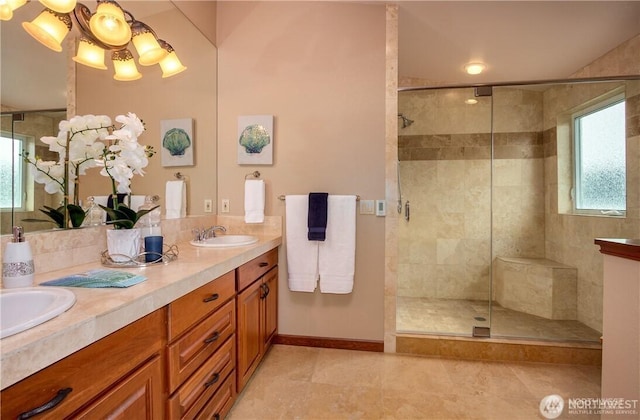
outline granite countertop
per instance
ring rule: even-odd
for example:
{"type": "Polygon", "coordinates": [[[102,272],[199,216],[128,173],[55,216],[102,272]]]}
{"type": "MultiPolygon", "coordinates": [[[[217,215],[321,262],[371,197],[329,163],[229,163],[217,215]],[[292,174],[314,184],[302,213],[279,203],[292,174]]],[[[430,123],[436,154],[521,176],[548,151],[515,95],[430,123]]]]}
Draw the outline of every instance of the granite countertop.
{"type": "MultiPolygon", "coordinates": [[[[76,302],[69,310],[55,318],[23,332],[0,340],[0,368],[1,390],[112,333],[138,319],[166,305],[180,297],[274,248],[282,244],[282,236],[275,235],[258,235],[259,241],[253,245],[231,248],[210,248],[194,247],[186,242],[178,244],[179,255],[176,260],[168,264],[123,270],[145,275],[147,280],[128,288],[91,289],[87,288],[68,288],[76,294],[76,302]]],[[[96,268],[104,268],[97,262],[36,275],[35,283],[39,283],[96,268]]]]}

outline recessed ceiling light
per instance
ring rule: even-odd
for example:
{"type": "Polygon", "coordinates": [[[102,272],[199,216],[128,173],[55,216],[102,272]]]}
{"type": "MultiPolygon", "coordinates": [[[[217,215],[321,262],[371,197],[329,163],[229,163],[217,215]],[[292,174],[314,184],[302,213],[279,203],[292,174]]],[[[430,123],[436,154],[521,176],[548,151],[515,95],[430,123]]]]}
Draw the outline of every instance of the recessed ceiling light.
{"type": "Polygon", "coordinates": [[[478,100],[470,98],[465,100],[465,104],[471,104],[469,105],[477,104],[478,102],[478,100]]]}
{"type": "Polygon", "coordinates": [[[476,75],[481,73],[486,69],[486,65],[482,63],[475,62],[473,63],[469,63],[464,66],[465,71],[469,74],[472,75],[476,75]]]}

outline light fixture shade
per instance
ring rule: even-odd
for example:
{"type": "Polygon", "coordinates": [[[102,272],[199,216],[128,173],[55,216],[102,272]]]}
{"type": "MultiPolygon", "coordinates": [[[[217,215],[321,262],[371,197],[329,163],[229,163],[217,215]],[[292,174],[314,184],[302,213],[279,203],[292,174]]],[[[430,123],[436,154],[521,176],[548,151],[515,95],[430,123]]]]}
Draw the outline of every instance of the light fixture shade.
{"type": "Polygon", "coordinates": [[[114,79],[120,81],[133,81],[141,78],[142,74],[138,72],[133,56],[127,48],[122,50],[114,51],[112,54],[112,60],[115,72],[114,79]]]}
{"type": "Polygon", "coordinates": [[[78,48],[76,56],[72,58],[75,62],[94,68],[103,70],[107,69],[104,60],[105,50],[96,45],[88,39],[84,37],[82,37],[79,42],[78,48]]]}
{"type": "Polygon", "coordinates": [[[89,22],[91,31],[98,40],[106,44],[114,46],[124,46],[131,40],[131,29],[125,18],[123,11],[117,3],[113,1],[100,1],[95,13],[91,18],[89,22]]]}
{"type": "Polygon", "coordinates": [[[180,61],[177,56],[173,48],[169,44],[162,40],[157,40],[163,49],[168,52],[167,56],[160,61],[159,64],[163,72],[162,77],[165,78],[170,77],[179,73],[187,69],[180,61]]]}
{"type": "Polygon", "coordinates": [[[23,22],[22,26],[29,34],[41,43],[51,49],[58,52],[62,51],[62,41],[69,32],[71,28],[71,20],[68,14],[63,14],[55,12],[49,9],[45,9],[31,22],[23,22]]]}
{"type": "Polygon", "coordinates": [[[164,58],[168,55],[168,51],[162,48],[157,39],[155,34],[149,26],[141,22],[136,21],[131,25],[132,31],[132,41],[139,57],[139,62],[141,65],[148,66],[159,63],[164,58]]]}
{"type": "Polygon", "coordinates": [[[59,13],[68,13],[72,11],[75,7],[77,2],[76,0],[39,0],[44,6],[59,13]]]}
{"type": "Polygon", "coordinates": [[[6,3],[0,3],[0,20],[7,21],[12,19],[13,15],[13,9],[6,3]]]}

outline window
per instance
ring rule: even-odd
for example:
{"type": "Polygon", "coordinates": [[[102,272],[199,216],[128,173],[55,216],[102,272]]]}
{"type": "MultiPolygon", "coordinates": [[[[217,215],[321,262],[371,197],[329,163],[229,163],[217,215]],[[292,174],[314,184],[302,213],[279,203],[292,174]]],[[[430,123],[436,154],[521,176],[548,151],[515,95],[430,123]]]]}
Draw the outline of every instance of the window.
{"type": "Polygon", "coordinates": [[[625,103],[623,98],[617,96],[574,115],[575,169],[575,211],[581,213],[591,213],[613,215],[622,215],[626,209],[626,168],[625,145],[626,141],[625,128],[625,103]]]}
{"type": "Polygon", "coordinates": [[[25,145],[24,140],[17,138],[12,140],[10,135],[6,137],[3,133],[0,137],[0,208],[4,209],[11,208],[24,208],[24,191],[23,162],[20,155],[25,145]]]}

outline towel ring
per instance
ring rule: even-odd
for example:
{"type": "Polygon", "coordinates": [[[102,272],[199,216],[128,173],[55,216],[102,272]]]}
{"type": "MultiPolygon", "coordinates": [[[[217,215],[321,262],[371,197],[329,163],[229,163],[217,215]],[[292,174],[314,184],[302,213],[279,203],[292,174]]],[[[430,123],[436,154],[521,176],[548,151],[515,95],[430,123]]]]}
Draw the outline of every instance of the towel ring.
{"type": "Polygon", "coordinates": [[[259,179],[261,175],[259,171],[255,171],[246,175],[245,176],[245,180],[248,179],[252,178],[259,179]]]}
{"type": "Polygon", "coordinates": [[[177,173],[174,173],[175,178],[179,179],[180,180],[185,180],[187,177],[180,172],[175,172],[177,173]]]}

